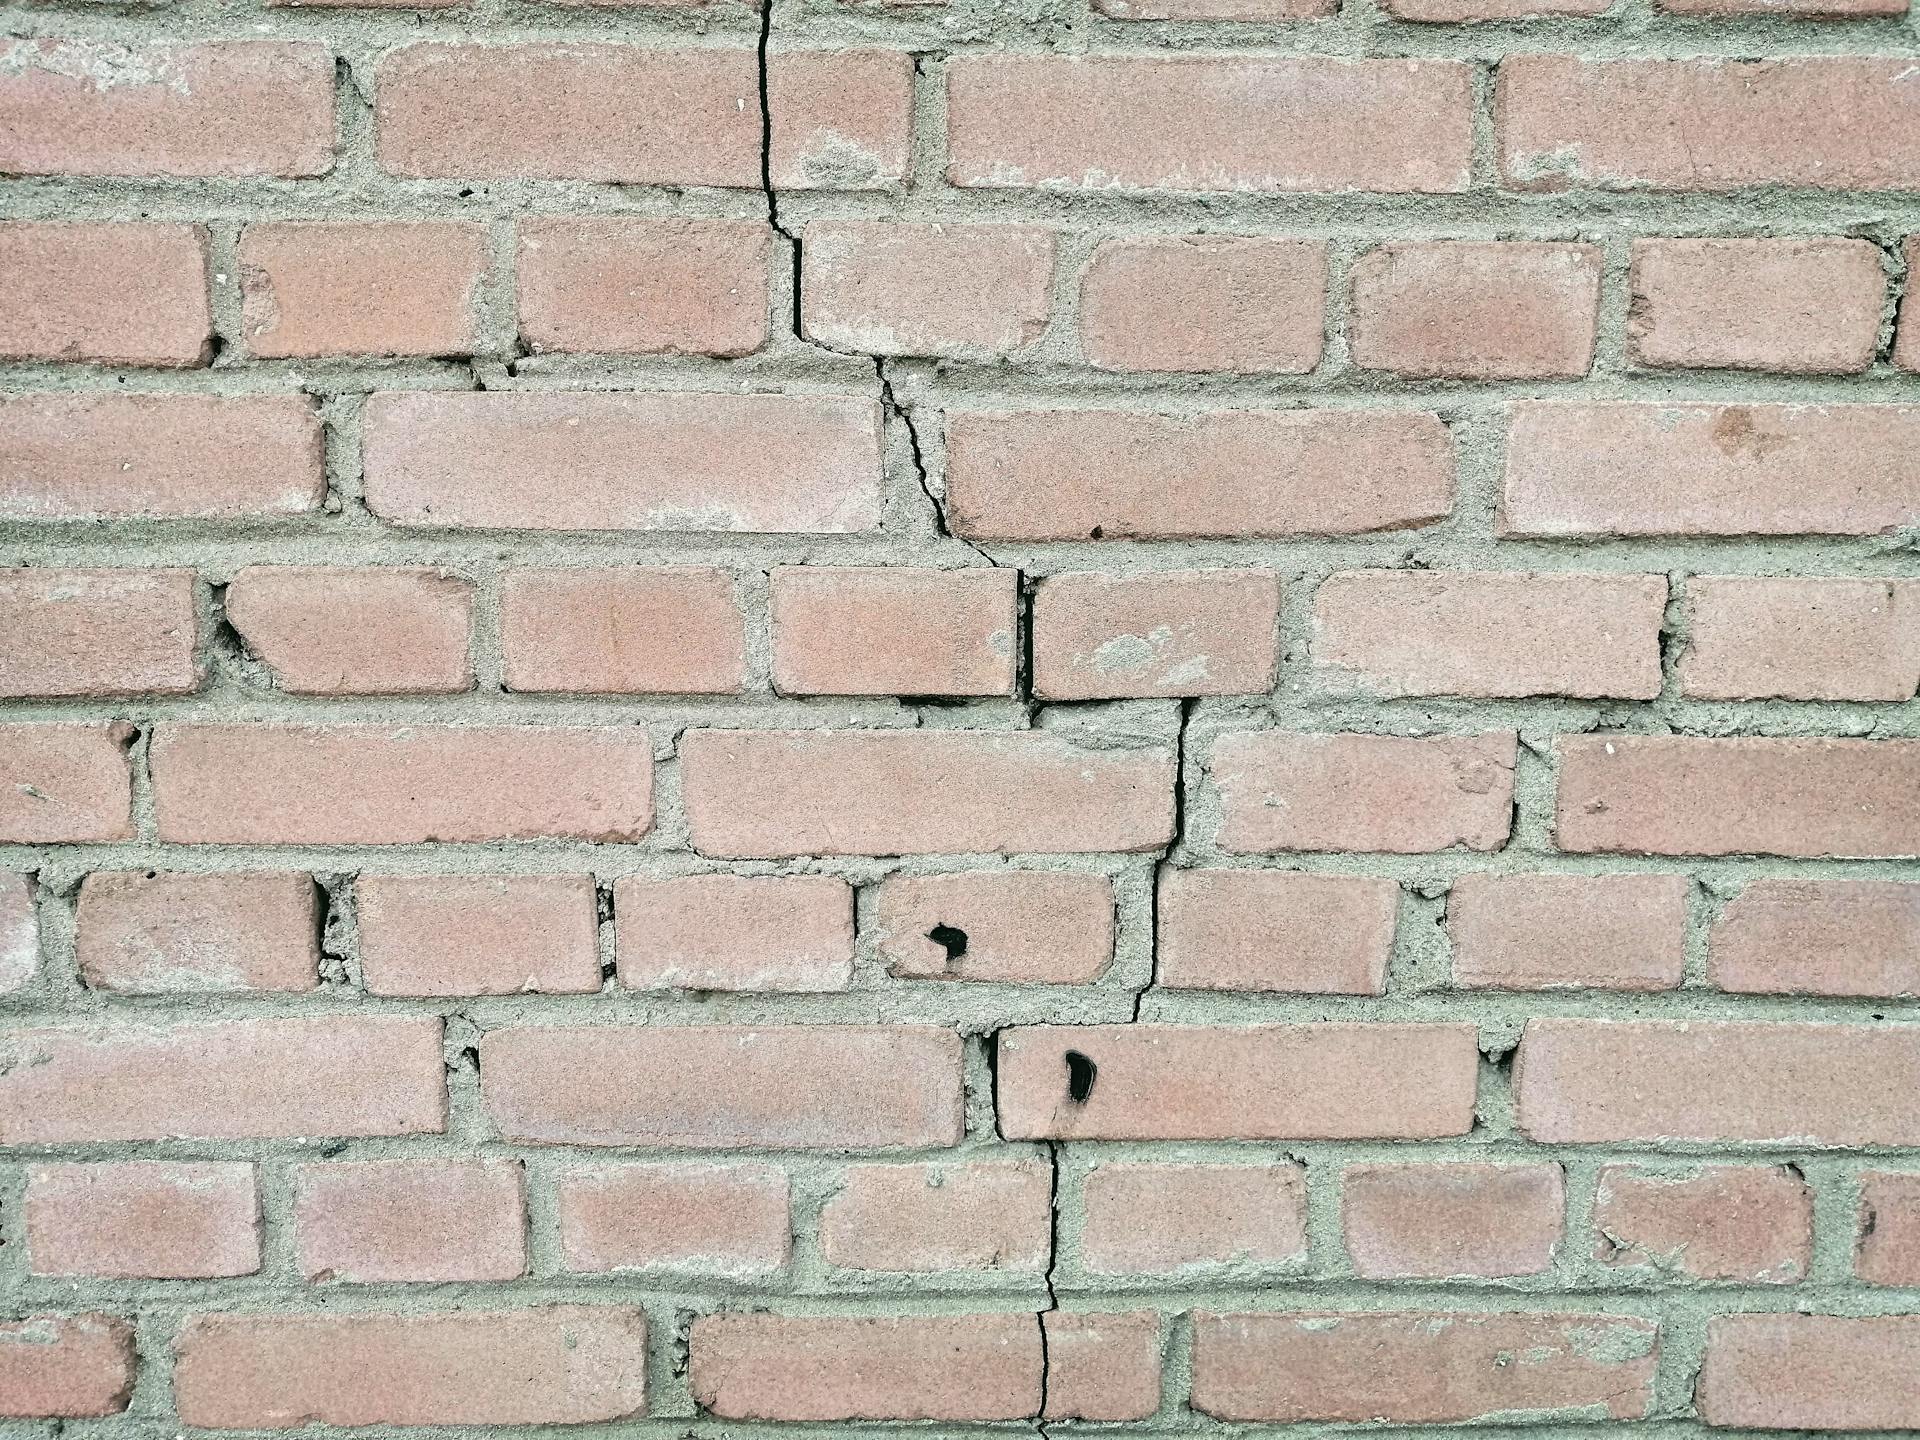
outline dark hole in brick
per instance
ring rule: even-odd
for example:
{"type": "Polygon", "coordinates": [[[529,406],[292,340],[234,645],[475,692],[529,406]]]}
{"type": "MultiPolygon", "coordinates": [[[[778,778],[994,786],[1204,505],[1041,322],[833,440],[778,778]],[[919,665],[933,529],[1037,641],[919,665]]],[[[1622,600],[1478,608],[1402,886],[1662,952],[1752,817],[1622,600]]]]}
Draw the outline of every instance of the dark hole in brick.
{"type": "Polygon", "coordinates": [[[1089,538],[1099,540],[1104,538],[1104,531],[1103,527],[1096,525],[1089,531],[1089,538]]]}
{"type": "Polygon", "coordinates": [[[1068,1097],[1074,1104],[1084,1104],[1089,1097],[1097,1075],[1097,1067],[1094,1061],[1082,1052],[1067,1050],[1064,1057],[1068,1073],[1068,1097]]]}
{"type": "Polygon", "coordinates": [[[966,955],[969,938],[964,930],[944,924],[937,924],[926,933],[928,939],[943,947],[946,960],[950,963],[966,955]]]}

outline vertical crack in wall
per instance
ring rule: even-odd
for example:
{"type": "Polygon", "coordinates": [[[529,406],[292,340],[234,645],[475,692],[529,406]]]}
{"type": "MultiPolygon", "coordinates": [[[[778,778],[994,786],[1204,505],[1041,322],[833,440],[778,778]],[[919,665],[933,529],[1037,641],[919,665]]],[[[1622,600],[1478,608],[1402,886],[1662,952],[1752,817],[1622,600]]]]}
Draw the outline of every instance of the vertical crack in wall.
{"type": "Polygon", "coordinates": [[[1059,1141],[1046,1141],[1049,1164],[1049,1242],[1046,1269],[1043,1278],[1046,1300],[1045,1309],[1036,1317],[1039,1329],[1040,1381],[1039,1405],[1035,1423],[1037,1433],[1050,1439],[1047,1411],[1050,1394],[1051,1366],[1047,1317],[1059,1310],[1056,1276],[1061,1254],[1060,1233],[1061,1206],[1060,1200],[1061,1149],[1059,1141]]]}

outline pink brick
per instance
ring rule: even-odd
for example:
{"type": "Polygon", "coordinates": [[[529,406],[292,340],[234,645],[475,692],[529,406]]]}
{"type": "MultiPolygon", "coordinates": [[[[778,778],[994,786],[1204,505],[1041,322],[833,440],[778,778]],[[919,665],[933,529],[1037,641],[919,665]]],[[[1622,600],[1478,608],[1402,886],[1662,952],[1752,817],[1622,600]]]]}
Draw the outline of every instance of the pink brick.
{"type": "Polygon", "coordinates": [[[896,978],[1048,984],[1086,984],[1098,978],[1111,963],[1114,949],[1114,900],[1111,882],[1101,875],[1031,871],[991,871],[920,876],[895,874],[878,885],[874,905],[874,944],[896,978]]]}
{"type": "Polygon", "coordinates": [[[1920,689],[1920,582],[1888,579],[1695,577],[1687,580],[1688,643],[1677,668],[1682,694],[1707,699],[1789,698],[1818,700],[1907,701],[1920,689]]]}
{"type": "Polygon", "coordinates": [[[562,1172],[556,1183],[558,1224],[563,1263],[574,1272],[690,1272],[750,1279],[786,1268],[791,1242],[789,1185],[785,1172],[773,1164],[749,1164],[617,1165],[575,1168],[562,1172]]]}
{"type": "Polygon", "coordinates": [[[136,736],[131,726],[121,722],[93,723],[0,724],[0,843],[42,844],[132,839],[131,788],[127,751],[136,736]]]}
{"type": "Polygon", "coordinates": [[[630,989],[795,992],[845,990],[853,977],[853,893],[846,881],[834,876],[746,876],[714,874],[655,879],[631,875],[617,882],[614,895],[619,979],[630,989]]]}
{"type": "Polygon", "coordinates": [[[84,1418],[119,1414],[127,1409],[136,1378],[137,1356],[133,1327],[125,1321],[99,1313],[70,1316],[36,1316],[0,1325],[0,1418],[84,1418]]]}
{"type": "Polygon", "coordinates": [[[915,58],[903,49],[884,50],[768,51],[766,69],[767,93],[771,117],[771,144],[766,161],[774,187],[790,190],[867,190],[888,188],[906,179],[911,168],[912,116],[915,58]]]}
{"type": "MultiPolygon", "coordinates": [[[[82,361],[118,366],[192,367],[205,364],[212,354],[206,230],[196,225],[44,223],[0,222],[0,266],[9,276],[9,302],[0,319],[0,359],[82,361]]],[[[5,110],[5,83],[0,83],[0,114],[5,110]]],[[[10,74],[0,60],[0,82],[10,74]]]]}
{"type": "Polygon", "coordinates": [[[24,1208],[29,1270],[35,1275],[119,1278],[203,1279],[253,1274],[261,1265],[260,1205],[253,1165],[245,1162],[131,1162],[88,1164],[53,1163],[35,1166],[27,1172],[24,1208]]]}
{"type": "Polygon", "coordinates": [[[1159,1411],[1161,1400],[1162,1338],[1160,1315],[1152,1311],[1111,1313],[1052,1311],[1041,1316],[1048,1344],[1044,1415],[1050,1418],[1117,1422],[1148,1419],[1159,1411]]]}
{"type": "Polygon", "coordinates": [[[469,581],[439,570],[393,567],[362,568],[251,566],[234,573],[226,593],[225,614],[251,655],[268,667],[280,688],[295,695],[455,694],[474,685],[470,656],[473,596],[469,581]]]}
{"type": "Polygon", "coordinates": [[[905,567],[846,567],[800,566],[772,570],[773,677],[776,688],[786,694],[1007,695],[1013,690],[1017,633],[1017,573],[999,568],[936,570],[905,567]]]}
{"type": "Polygon", "coordinates": [[[1095,573],[1066,573],[1042,580],[1034,596],[1033,681],[1036,694],[1052,700],[1266,693],[1274,686],[1279,657],[1278,616],[1281,585],[1272,571],[1208,570],[1112,576],[1095,573]]]}
{"type": "Polygon", "coordinates": [[[1771,877],[1756,880],[1726,904],[1709,935],[1708,976],[1714,985],[1732,992],[1853,996],[1920,996],[1920,884],[1891,881],[1802,879],[1771,877]]]}
{"type": "Polygon", "coordinates": [[[28,987],[39,973],[40,964],[38,924],[34,909],[35,884],[30,876],[0,870],[0,995],[12,994],[28,987]]]}
{"type": "Polygon", "coordinates": [[[1041,1272],[1047,1265],[1051,1241],[1051,1167],[1044,1161],[1018,1160],[902,1166],[851,1166],[820,1214],[820,1250],[829,1265],[861,1271],[930,1272],[951,1270],[1041,1272]]]}
{"type": "Polygon", "coordinates": [[[1920,1360],[1920,1314],[1845,1318],[1827,1315],[1746,1313],[1714,1316],[1708,1322],[1705,1361],[1696,1384],[1695,1401],[1700,1418],[1708,1425],[1796,1430],[1888,1430],[1920,1428],[1920,1392],[1911,1381],[1920,1360]]]}
{"type": "Polygon", "coordinates": [[[354,222],[254,223],[242,235],[238,249],[243,295],[243,331],[250,354],[266,357],[467,355],[483,348],[477,307],[487,267],[485,227],[471,222],[354,222]]]}
{"type": "Polygon", "coordinates": [[[1612,7],[1614,0],[1383,0],[1386,11],[1397,18],[1413,22],[1450,23],[1498,22],[1556,15],[1591,16],[1603,14],[1612,7]]]}
{"type": "Polygon", "coordinates": [[[1705,1166],[1671,1174],[1629,1165],[1610,1165],[1600,1172],[1594,1203],[1595,1259],[1610,1267],[1651,1268],[1656,1274],[1695,1280],[1779,1284],[1805,1279],[1811,1263],[1813,1204],[1811,1190],[1795,1171],[1787,1167],[1705,1166]]]}
{"type": "MultiPolygon", "coordinates": [[[[1896,339],[1892,356],[1894,364],[1908,370],[1920,370],[1920,288],[1909,284],[1899,309],[1896,339]]],[[[1908,277],[1920,272],[1920,236],[1909,236],[1903,253],[1908,277]]]]}
{"type": "Polygon", "coordinates": [[[536,993],[591,994],[602,988],[596,889],[591,876],[360,875],[355,885],[360,965],[366,991],[376,995],[438,996],[536,993]]]}
{"type": "Polygon", "coordinates": [[[1094,9],[1109,19],[1124,21],[1236,21],[1266,23],[1327,18],[1337,12],[1338,0],[1094,0],[1094,9]]]}
{"type": "Polygon", "coordinates": [[[738,693],[746,684],[745,623],[729,572],[692,566],[626,569],[514,569],[502,580],[499,622],[506,688],[526,692],[685,693],[738,693]]]}
{"type": "Polygon", "coordinates": [[[254,872],[195,874],[147,871],[100,871],[84,877],[76,914],[76,956],[85,984],[97,990],[135,994],[310,991],[318,984],[320,907],[318,889],[306,873],[254,872]]]}
{"type": "Polygon", "coordinates": [[[310,1282],[504,1281],[520,1277],[527,1265],[522,1170],[517,1160],[432,1158],[310,1164],[295,1166],[293,1216],[301,1274],[310,1282]]]}
{"type": "Polygon", "coordinates": [[[1191,989],[1375,995],[1384,991],[1401,889],[1393,880],[1264,870],[1163,868],[1159,882],[1156,983],[1174,989],[1191,989]]]}
{"type": "Polygon", "coordinates": [[[1676,988],[1683,978],[1690,884],[1684,875],[1487,875],[1477,874],[1458,877],[1447,898],[1447,920],[1454,985],[1469,989],[1534,990],[1579,989],[1654,991],[1676,988]]]}
{"type": "Polygon", "coordinates": [[[1342,1224],[1344,1241],[1356,1273],[1367,1279],[1485,1277],[1494,1278],[1541,1274],[1550,1268],[1563,1230],[1565,1199],[1562,1171],[1556,1164],[1426,1164],[1346,1166],[1342,1174],[1342,1224]]]}
{"type": "Polygon", "coordinates": [[[1166,1275],[1225,1266],[1271,1268],[1302,1262],[1307,1254],[1305,1169],[1300,1164],[1173,1164],[1114,1161],[1093,1165],[1083,1181],[1084,1220],[1080,1234],[1080,1259],[1095,1274],[1166,1275]]]}
{"type": "Polygon", "coordinates": [[[1889,1171],[1871,1171],[1861,1174],[1853,1273],[1868,1284],[1910,1286],[1920,1283],[1920,1174],[1889,1171]]]}
{"type": "Polygon", "coordinates": [[[194,572],[186,570],[24,568],[0,570],[0,631],[8,635],[8,645],[0,657],[0,695],[11,697],[190,693],[202,679],[195,651],[198,638],[194,572]]]}

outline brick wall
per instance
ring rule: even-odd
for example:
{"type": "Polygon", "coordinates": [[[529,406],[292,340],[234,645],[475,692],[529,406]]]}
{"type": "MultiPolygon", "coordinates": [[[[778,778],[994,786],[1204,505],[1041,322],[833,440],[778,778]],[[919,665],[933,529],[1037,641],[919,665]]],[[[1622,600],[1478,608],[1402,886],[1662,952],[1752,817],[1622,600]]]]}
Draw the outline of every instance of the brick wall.
{"type": "Polygon", "coordinates": [[[740,5],[57,0],[7,6],[0,66],[0,1173],[0,1413],[8,1436],[158,1436],[203,1429],[643,1423],[636,1436],[839,1435],[844,1420],[931,1421],[937,1433],[1238,1433],[1242,1424],[1495,1422],[1522,1434],[1920,1428],[1920,299],[1920,33],[1903,0],[780,0],[768,18],[740,5]]]}

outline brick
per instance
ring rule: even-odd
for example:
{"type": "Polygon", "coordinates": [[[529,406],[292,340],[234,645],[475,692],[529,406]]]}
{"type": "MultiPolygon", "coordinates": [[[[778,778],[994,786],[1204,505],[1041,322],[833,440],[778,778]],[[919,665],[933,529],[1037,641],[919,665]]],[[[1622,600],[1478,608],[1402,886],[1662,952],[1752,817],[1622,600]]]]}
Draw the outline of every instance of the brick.
{"type": "Polygon", "coordinates": [[[390,51],[377,64],[375,106],[378,163],[391,174],[409,177],[515,177],[658,185],[756,187],[760,184],[761,121],[755,56],[750,49],[654,50],[631,45],[585,44],[414,44],[390,51]]]}
{"type": "Polygon", "coordinates": [[[134,47],[77,39],[13,39],[0,45],[0,174],[298,178],[326,174],[333,165],[335,65],[325,46],[309,42],[235,41],[134,47]]]}
{"type": "Polygon", "coordinates": [[[1709,933],[1708,979],[1720,989],[1743,993],[1887,997],[1920,995],[1920,884],[1885,881],[1767,877],[1755,880],[1725,905],[1709,933]]]}
{"type": "Polygon", "coordinates": [[[77,569],[0,569],[0,630],[10,638],[0,658],[0,697],[178,694],[196,690],[201,678],[195,651],[198,637],[194,574],[191,570],[77,569]]]}
{"type": "Polygon", "coordinates": [[[895,978],[1034,984],[1087,984],[1099,978],[1111,964],[1114,951],[1114,900],[1111,881],[1099,875],[1012,870],[919,876],[898,874],[883,881],[875,890],[873,944],[895,978]]]}
{"type": "Polygon", "coordinates": [[[1246,853],[1327,850],[1418,853],[1461,847],[1479,852],[1500,849],[1510,834],[1516,741],[1513,732],[1419,738],[1386,735],[1318,734],[1266,731],[1222,735],[1215,743],[1210,769],[1222,803],[1217,843],[1225,850],[1246,853]]]}
{"type": "Polygon", "coordinates": [[[880,355],[989,359],[1006,357],[1031,346],[1046,328],[1050,311],[1055,244],[1051,231],[1029,226],[812,221],[805,226],[802,239],[801,321],[805,338],[836,349],[880,355]]]}
{"type": "Polygon", "coordinates": [[[84,1418],[119,1414],[127,1408],[135,1382],[137,1359],[133,1328],[126,1321],[99,1313],[68,1316],[36,1316],[0,1324],[0,1418],[84,1418]]]}
{"type": "Polygon", "coordinates": [[[1093,8],[1107,18],[1122,21],[1235,21],[1263,23],[1327,18],[1337,13],[1338,0],[1094,0],[1093,8]]]}
{"type": "Polygon", "coordinates": [[[963,56],[947,66],[948,180],[962,186],[1249,192],[1358,191],[1429,193],[1465,190],[1469,176],[1472,99],[1468,67],[1449,61],[1388,61],[1277,57],[1077,57],[1051,56],[963,56]]]}
{"type": "Polygon", "coordinates": [[[1381,410],[1212,411],[1181,417],[1112,410],[1052,410],[1019,412],[953,411],[946,414],[947,496],[954,533],[983,540],[1265,538],[1307,534],[1351,534],[1420,526],[1445,518],[1453,504],[1452,450],[1446,427],[1431,413],[1381,410]]]}
{"type": "Polygon", "coordinates": [[[747,680],[745,622],[730,573],[717,569],[690,566],[624,569],[514,569],[501,582],[499,623],[505,687],[516,692],[693,693],[740,693],[747,680]]]}
{"type": "Polygon", "coordinates": [[[1015,686],[1017,572],[999,568],[939,570],[903,567],[777,567],[770,573],[774,685],[785,694],[1008,695],[1015,686]]]}
{"type": "Polygon", "coordinates": [[[646,1328],[642,1310],[627,1307],[559,1305],[518,1310],[468,1310],[446,1313],[209,1314],[188,1318],[175,1335],[174,1387],[181,1423],[190,1426],[245,1430],[301,1426],[570,1424],[636,1418],[645,1414],[646,1328]]]}
{"type": "Polygon", "coordinates": [[[1297,1163],[1239,1164],[1173,1164],[1115,1161],[1096,1164],[1086,1175],[1082,1187],[1084,1217],[1080,1235],[1080,1259],[1088,1272],[1111,1275],[1173,1275],[1230,1266],[1269,1269],[1302,1263],[1307,1255],[1305,1168],[1297,1163]]]}
{"type": "Polygon", "coordinates": [[[1051,1241],[1051,1165],[1041,1160],[851,1166],[820,1213],[820,1250],[829,1265],[861,1271],[922,1272],[957,1270],[1040,1273],[1048,1263],[1051,1241]]]}
{"type": "Polygon", "coordinates": [[[1688,641],[1677,668],[1682,694],[1709,699],[1912,700],[1920,686],[1920,582],[1837,578],[1695,577],[1687,581],[1688,641]]]}
{"type": "Polygon", "coordinates": [[[1499,532],[1511,536],[1876,534],[1920,521],[1920,407],[1891,405],[1762,405],[1521,403],[1512,408],[1499,532]]]}
{"type": "Polygon", "coordinates": [[[1888,1315],[1854,1319],[1826,1315],[1753,1313],[1715,1316],[1708,1320],[1705,1358],[1694,1397],[1701,1419],[1710,1425],[1800,1430],[1888,1430],[1920,1427],[1920,1393],[1911,1382],[1920,1358],[1920,1315],[1888,1315]]]}
{"type": "Polygon", "coordinates": [[[374,694],[452,694],[472,688],[471,644],[473,589],[466,579],[430,568],[250,566],[233,574],[225,595],[225,614],[251,655],[270,669],[279,688],[289,693],[332,696],[374,694]]]}
{"type": "Polygon", "coordinates": [[[1079,311],[1081,348],[1089,364],[1116,371],[1306,374],[1319,366],[1324,344],[1327,245],[1320,240],[1205,235],[1140,235],[1102,241],[1081,276],[1079,311]]]}
{"type": "MultiPolygon", "coordinates": [[[[1897,334],[1892,354],[1894,364],[1908,370],[1920,370],[1920,288],[1909,284],[1902,299],[1898,315],[1897,334]]],[[[1912,276],[1920,272],[1920,236],[1908,237],[1903,253],[1907,275],[1912,276]]]]}
{"type": "Polygon", "coordinates": [[[1184,989],[1376,995],[1384,991],[1401,887],[1393,880],[1264,870],[1162,868],[1158,891],[1155,983],[1173,989],[1184,989]]]}
{"type": "Polygon", "coordinates": [[[1499,70],[1496,129],[1502,174],[1511,185],[1552,191],[1578,185],[1613,189],[1724,190],[1768,184],[1851,190],[1910,189],[1920,173],[1920,89],[1901,81],[1907,62],[1894,57],[1833,56],[1747,61],[1714,58],[1593,60],[1570,55],[1526,55],[1504,60],[1499,70]]]}
{"type": "Polygon", "coordinates": [[[621,841],[639,840],[651,827],[652,742],[644,729],[405,726],[160,725],[151,747],[154,799],[162,838],[181,843],[394,844],[549,838],[621,841]]]}
{"type": "Polygon", "coordinates": [[[34,909],[35,886],[32,877],[0,870],[0,996],[15,993],[30,986],[38,974],[40,966],[38,925],[34,909]]]}
{"type": "Polygon", "coordinates": [[[1138,1024],[1022,1027],[998,1032],[998,1095],[1000,1132],[1007,1139],[1296,1139],[1429,1138],[1467,1133],[1472,1123],[1479,1061],[1471,1026],[1321,1023],[1218,1027],[1138,1024]],[[1074,1082],[1090,1077],[1083,1100],[1073,1099],[1074,1082]]]}
{"type": "Polygon", "coordinates": [[[860,1419],[982,1421],[1028,1418],[1040,1413],[1043,1355],[1038,1316],[1032,1314],[830,1317],[794,1317],[754,1313],[696,1317],[692,1329],[690,1386],[696,1403],[718,1418],[831,1421],[860,1419]]]}
{"type": "Polygon", "coordinates": [[[668,530],[828,533],[870,530],[879,519],[880,450],[878,405],[863,397],[700,394],[416,393],[375,394],[366,404],[366,502],[376,515],[401,526],[553,530],[668,530]]]}
{"type": "Polygon", "coordinates": [[[355,222],[258,223],[245,228],[238,246],[243,302],[243,331],[249,352],[262,357],[467,355],[482,347],[477,306],[487,267],[485,228],[470,222],[355,222]]]}
{"type": "Polygon", "coordinates": [[[1550,1268],[1563,1230],[1565,1200],[1563,1175],[1557,1164],[1431,1164],[1347,1165],[1342,1172],[1341,1231],[1356,1274],[1369,1279],[1499,1278],[1541,1274],[1550,1268]]]}
{"type": "Polygon", "coordinates": [[[767,53],[766,76],[771,122],[767,168],[774,187],[790,190],[868,190],[889,188],[906,179],[911,169],[914,57],[903,50],[855,50],[804,52],[772,50],[767,53]]]}
{"type": "Polygon", "coordinates": [[[1390,371],[1406,378],[1512,379],[1584,377],[1594,355],[1602,258],[1597,246],[1516,242],[1441,241],[1382,245],[1364,254],[1353,266],[1349,342],[1354,363],[1363,368],[1390,371]]]}
{"type": "Polygon", "coordinates": [[[1406,21],[1436,23],[1464,23],[1497,22],[1548,16],[1593,16],[1603,14],[1612,7],[1614,0],[1384,0],[1384,9],[1392,16],[1406,21]]]}
{"type": "Polygon", "coordinates": [[[532,351],[741,356],[761,349],[768,337],[770,228],[759,221],[716,219],[648,219],[583,217],[530,217],[520,222],[517,271],[519,334],[532,351]]]}
{"type": "Polygon", "coordinates": [[[652,990],[811,992],[846,990],[852,980],[854,947],[853,890],[838,876],[750,876],[711,874],[655,879],[631,875],[616,882],[614,900],[620,983],[630,988],[652,990]]]}
{"type": "Polygon", "coordinates": [[[503,1138],[531,1143],[844,1150],[955,1145],[962,1135],[961,1048],[957,1032],[929,1026],[786,1025],[775,1027],[507,1027],[490,1031],[481,1042],[481,1087],[486,1109],[503,1138]],[[597,1077],[593,1087],[579,1084],[586,1073],[597,1077]]]}
{"type": "Polygon", "coordinates": [[[304,396],[242,396],[75,394],[26,394],[0,398],[0,518],[34,521],[145,519],[227,519],[251,515],[296,515],[318,510],[326,494],[320,421],[311,400],[304,396]]]}
{"type": "Polygon", "coordinates": [[[1861,1174],[1853,1273],[1868,1284],[1910,1286],[1920,1283],[1920,1174],[1871,1170],[1861,1174]]]}
{"type": "Polygon", "coordinates": [[[1609,1267],[1650,1268],[1664,1278],[1773,1284],[1791,1283],[1806,1277],[1811,1263],[1813,1214],[1811,1190],[1795,1171],[1785,1166],[1703,1166],[1673,1174],[1630,1165],[1610,1165],[1601,1170],[1594,1201],[1595,1259],[1609,1267]]]}
{"type": "Polygon", "coordinates": [[[1044,1414],[1051,1419],[1080,1419],[1111,1422],[1149,1419],[1159,1411],[1161,1395],[1162,1341],[1160,1314],[1150,1311],[1112,1313],[1052,1311],[1041,1316],[1047,1343],[1044,1414]]]}
{"type": "Polygon", "coordinates": [[[597,993],[602,987],[596,888],[591,876],[362,875],[355,882],[355,898],[362,979],[369,994],[388,996],[440,996],[597,993]]]}
{"type": "Polygon", "coordinates": [[[132,727],[122,722],[86,723],[0,724],[0,843],[43,844],[133,839],[130,778],[127,751],[136,736],[132,727]]]}
{"type": "Polygon", "coordinates": [[[1165,845],[1172,836],[1173,758],[1165,748],[1091,751],[1046,734],[933,731],[747,731],[691,730],[680,739],[682,796],[695,849],[704,855],[732,858],[929,853],[1048,853],[1145,851],[1165,845]]]}
{"type": "Polygon", "coordinates": [[[571,1272],[690,1272],[738,1278],[760,1277],[787,1267],[791,1241],[789,1184],[785,1172],[773,1164],[748,1164],[618,1165],[573,1168],[561,1173],[556,1182],[558,1226],[563,1264],[571,1272]]]}
{"type": "Polygon", "coordinates": [[[261,1268],[260,1207],[253,1165],[245,1162],[131,1162],[88,1164],[56,1163],[37,1165],[27,1172],[23,1211],[30,1273],[34,1275],[115,1278],[200,1279],[249,1275],[261,1268]]]}
{"type": "MultiPolygon", "coordinates": [[[[207,285],[207,234],[198,225],[41,223],[0,223],[0,266],[9,276],[9,303],[0,318],[0,359],[82,361],[118,366],[194,367],[206,364],[212,353],[212,324],[207,285]]],[[[0,83],[12,77],[0,60],[0,83]]]]}
{"type": "Polygon", "coordinates": [[[1555,841],[1563,851],[1656,854],[1906,857],[1920,855],[1920,741],[1618,736],[1570,736],[1561,741],[1555,841]]]}
{"type": "Polygon", "coordinates": [[[1670,14],[1707,17],[1780,15],[1790,17],[1817,17],[1850,18],[1906,14],[1909,0],[1657,0],[1658,8],[1670,14]]]}
{"type": "Polygon", "coordinates": [[[1116,576],[1093,573],[1056,574],[1041,581],[1034,595],[1033,684],[1037,696],[1066,700],[1265,693],[1274,687],[1279,658],[1278,621],[1280,582],[1273,572],[1245,570],[1197,570],[1116,576]]]}
{"type": "Polygon", "coordinates": [[[1876,355],[1886,288],[1879,249],[1868,240],[1818,237],[1806,239],[1646,239],[1633,242],[1629,334],[1634,359],[1645,365],[1680,368],[1739,369],[1778,373],[1856,373],[1869,369],[1876,355]]]}
{"type": "Polygon", "coordinates": [[[1520,1130],[1543,1144],[1659,1140],[1792,1143],[1796,1148],[1913,1144],[1920,1133],[1920,1108],[1914,1100],[1920,1076],[1920,1036],[1907,1030],[1836,1024],[1715,1021],[1625,1021],[1530,1019],[1516,1057],[1513,1080],[1520,1130]]]}
{"type": "Polygon", "coordinates": [[[147,871],[99,871],[84,877],[76,913],[75,954],[84,982],[93,989],[126,994],[280,992],[311,992],[319,983],[321,909],[316,885],[307,873],[259,871],[200,874],[147,871]]]}
{"type": "Polygon", "coordinates": [[[1662,575],[1364,570],[1333,574],[1315,591],[1314,640],[1315,663],[1381,695],[1455,695],[1490,698],[1548,695],[1652,699],[1661,693],[1661,636],[1668,584],[1662,575]]]}
{"type": "Polygon", "coordinates": [[[224,1020],[193,1024],[107,1024],[62,1028],[17,1028],[0,1033],[0,1053],[9,1063],[0,1077],[0,1146],[136,1140],[398,1135],[442,1132],[446,1123],[446,1099],[438,1017],[331,1016],[224,1020]]]}
{"type": "Polygon", "coordinates": [[[1195,1316],[1192,1408],[1223,1420],[1437,1423],[1516,1418],[1642,1419],[1651,1407],[1658,1329],[1651,1320],[1591,1313],[1320,1312],[1195,1316]]]}
{"type": "Polygon", "coordinates": [[[1455,986],[1471,989],[1528,990],[1585,989],[1657,991],[1679,987],[1684,973],[1690,882],[1681,875],[1470,875],[1459,876],[1449,892],[1446,917],[1455,986]]]}
{"type": "Polygon", "coordinates": [[[294,1167],[293,1222],[297,1236],[300,1273],[310,1282],[504,1281],[518,1278],[526,1270],[525,1219],[521,1166],[517,1160],[432,1158],[307,1164],[294,1167]]]}

